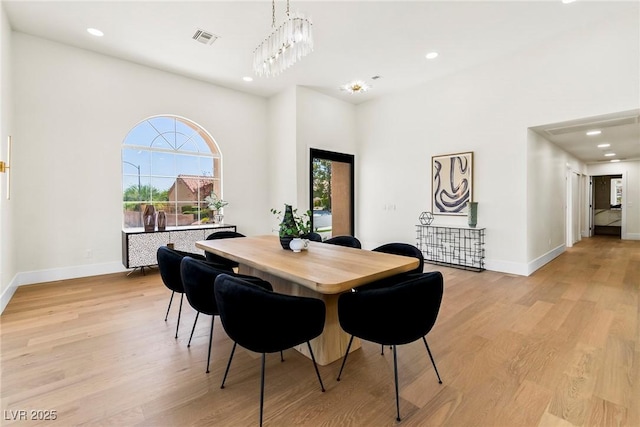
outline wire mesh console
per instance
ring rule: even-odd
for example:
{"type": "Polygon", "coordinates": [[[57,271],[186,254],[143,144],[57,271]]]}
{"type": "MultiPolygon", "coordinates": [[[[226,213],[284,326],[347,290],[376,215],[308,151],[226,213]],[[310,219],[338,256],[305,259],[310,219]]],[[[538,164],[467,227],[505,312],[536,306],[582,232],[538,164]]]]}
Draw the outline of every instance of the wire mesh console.
{"type": "Polygon", "coordinates": [[[423,254],[426,262],[474,271],[485,271],[484,258],[485,228],[480,228],[461,227],[449,226],[417,225],[417,246],[423,254]]]}

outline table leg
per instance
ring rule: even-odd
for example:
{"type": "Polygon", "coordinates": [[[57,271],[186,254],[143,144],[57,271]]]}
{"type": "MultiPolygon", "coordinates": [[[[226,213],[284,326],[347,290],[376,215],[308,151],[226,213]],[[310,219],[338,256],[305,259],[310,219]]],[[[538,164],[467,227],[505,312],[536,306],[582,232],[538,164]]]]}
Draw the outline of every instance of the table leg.
{"type": "MultiPolygon", "coordinates": [[[[350,337],[340,326],[338,319],[337,301],[339,296],[338,294],[322,294],[300,285],[248,266],[240,264],[239,273],[261,278],[271,283],[275,292],[292,295],[317,298],[324,301],[326,308],[326,313],[325,326],[322,334],[310,342],[317,363],[324,366],[342,358],[346,350],[350,337]]],[[[295,347],[299,352],[310,358],[306,343],[295,347]]],[[[361,347],[360,339],[355,338],[350,350],[351,352],[361,347]]]]}

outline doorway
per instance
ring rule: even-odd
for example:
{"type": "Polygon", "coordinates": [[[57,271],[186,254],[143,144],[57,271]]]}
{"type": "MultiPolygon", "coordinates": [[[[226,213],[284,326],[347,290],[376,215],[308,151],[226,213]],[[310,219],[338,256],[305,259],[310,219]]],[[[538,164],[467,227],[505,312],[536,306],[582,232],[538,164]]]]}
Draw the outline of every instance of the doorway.
{"type": "Polygon", "coordinates": [[[310,205],[313,211],[312,220],[312,229],[321,235],[324,241],[332,236],[347,235],[355,236],[354,221],[354,156],[352,155],[311,148],[310,153],[310,205]]]}
{"type": "Polygon", "coordinates": [[[615,236],[621,238],[622,232],[622,212],[623,184],[622,175],[602,175],[602,176],[592,176],[593,205],[592,214],[592,222],[594,225],[594,235],[606,235],[615,236]]]}

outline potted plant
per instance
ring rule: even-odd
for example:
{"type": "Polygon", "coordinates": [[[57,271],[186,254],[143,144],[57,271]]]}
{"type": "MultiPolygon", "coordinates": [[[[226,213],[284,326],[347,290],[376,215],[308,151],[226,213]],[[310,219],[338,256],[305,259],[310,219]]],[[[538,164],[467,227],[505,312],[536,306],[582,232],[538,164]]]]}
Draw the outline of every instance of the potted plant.
{"type": "Polygon", "coordinates": [[[303,238],[311,232],[311,211],[307,211],[303,214],[298,214],[297,209],[293,209],[291,205],[285,204],[285,209],[284,213],[272,208],[271,211],[280,221],[279,232],[280,242],[283,249],[290,249],[290,242],[295,238],[305,239],[303,238]]]}
{"type": "Polygon", "coordinates": [[[212,210],[214,221],[214,223],[218,224],[222,223],[223,219],[223,214],[221,213],[221,209],[229,204],[229,203],[219,198],[216,193],[212,191],[210,195],[205,197],[204,201],[208,204],[208,209],[212,210]]]}

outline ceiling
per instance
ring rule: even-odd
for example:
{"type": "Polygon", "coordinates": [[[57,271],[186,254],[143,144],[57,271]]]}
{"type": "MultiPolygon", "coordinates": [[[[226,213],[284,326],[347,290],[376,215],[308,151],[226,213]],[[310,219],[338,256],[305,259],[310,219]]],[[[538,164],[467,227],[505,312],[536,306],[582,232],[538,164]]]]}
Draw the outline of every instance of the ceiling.
{"type": "Polygon", "coordinates": [[[550,124],[544,126],[532,127],[531,129],[587,164],[609,162],[613,159],[622,160],[640,160],[640,109],[561,123],[550,124]],[[590,131],[600,131],[601,133],[594,135],[586,135],[590,131]],[[605,147],[597,147],[605,144],[610,144],[605,147]],[[616,154],[610,157],[605,154],[616,154]]]}
{"type": "MultiPolygon", "coordinates": [[[[371,100],[382,95],[410,89],[414,86],[545,43],[563,33],[583,29],[596,22],[639,12],[636,2],[586,1],[564,4],[559,0],[529,1],[315,1],[291,0],[292,12],[300,11],[312,20],[314,29],[314,51],[280,75],[268,78],[255,77],[251,69],[253,49],[271,32],[272,3],[268,1],[51,1],[1,0],[14,30],[252,94],[269,97],[293,85],[304,86],[354,104],[371,100]],[[340,90],[340,86],[356,79],[363,80],[373,86],[368,92],[353,95],[340,90]],[[220,36],[211,46],[199,43],[191,38],[198,28],[220,36]],[[85,32],[88,27],[98,28],[105,33],[104,37],[94,37],[85,32]],[[427,60],[425,54],[437,50],[439,58],[427,60]],[[242,81],[244,76],[254,76],[253,82],[242,81]]],[[[276,1],[276,24],[283,20],[286,1],[276,1]]],[[[564,133],[555,143],[571,147],[577,143],[564,133]]],[[[630,157],[640,158],[640,143],[636,153],[629,153],[630,157]]],[[[592,160],[591,153],[584,158],[573,152],[581,160],[592,160]]]]}

